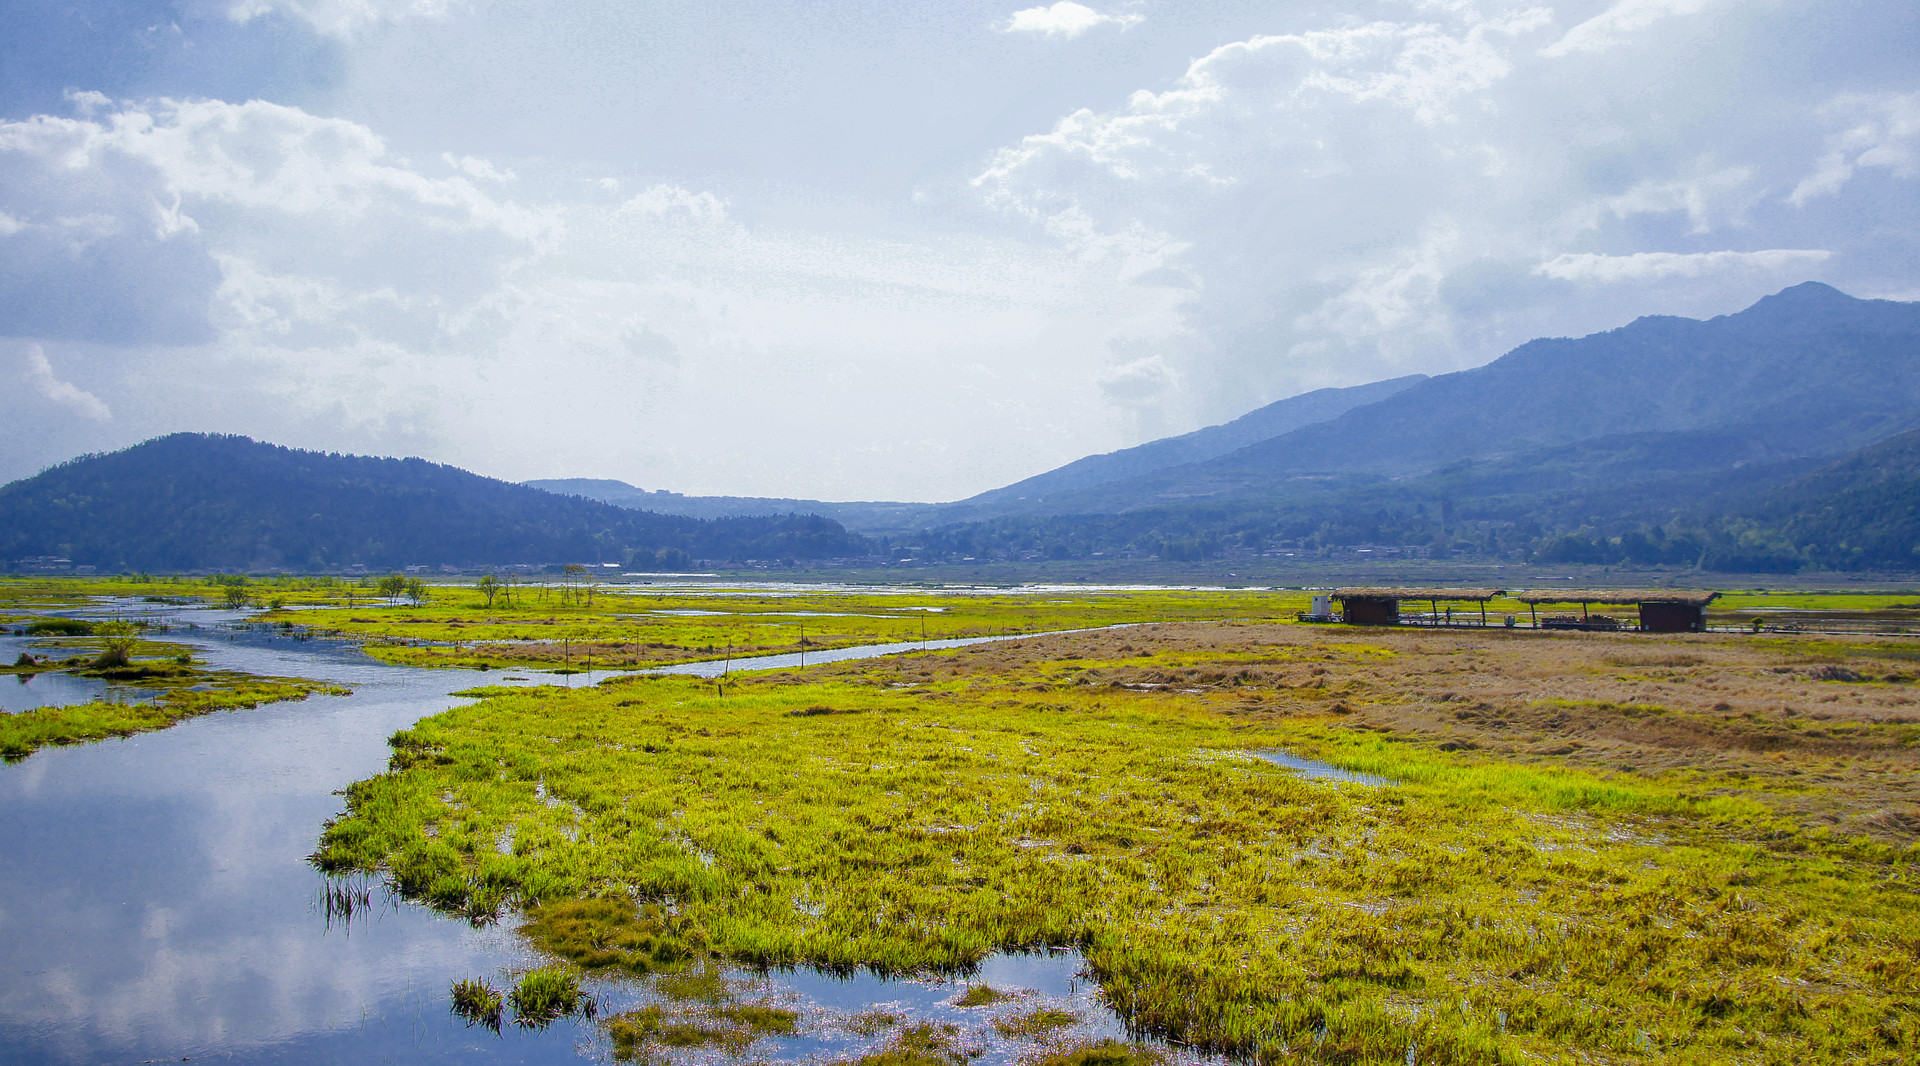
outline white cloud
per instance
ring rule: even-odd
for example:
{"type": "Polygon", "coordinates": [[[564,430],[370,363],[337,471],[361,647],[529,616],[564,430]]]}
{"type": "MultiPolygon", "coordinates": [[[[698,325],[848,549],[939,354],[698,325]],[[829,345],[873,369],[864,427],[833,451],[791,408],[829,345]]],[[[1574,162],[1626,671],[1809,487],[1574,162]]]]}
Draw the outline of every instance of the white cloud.
{"type": "Polygon", "coordinates": [[[518,176],[511,170],[500,170],[487,160],[471,156],[456,156],[451,153],[442,153],[441,158],[447,165],[460,172],[477,179],[498,183],[506,183],[516,181],[518,176]]]}
{"type": "Polygon", "coordinates": [[[229,19],[242,24],[270,14],[284,14],[307,23],[320,33],[335,38],[347,39],[372,26],[410,19],[436,19],[446,17],[454,5],[450,0],[233,0],[226,12],[229,19]]]}
{"type": "Polygon", "coordinates": [[[1666,19],[1698,13],[1713,0],[1619,0],[1615,4],[1599,14],[1576,25],[1557,41],[1541,51],[1543,56],[1557,58],[1576,53],[1599,53],[1629,42],[1635,34],[1666,19]]]}
{"type": "Polygon", "coordinates": [[[1034,7],[1015,12],[1000,28],[1003,32],[1039,34],[1043,36],[1073,38],[1102,25],[1110,24],[1125,28],[1144,21],[1144,17],[1137,14],[1106,14],[1070,0],[1063,0],[1046,7],[1034,7]]]}
{"type": "MultiPolygon", "coordinates": [[[[1754,174],[1748,167],[1705,167],[1698,175],[1683,178],[1647,180],[1636,184],[1622,193],[1604,199],[1599,206],[1615,218],[1628,218],[1635,215],[1684,212],[1690,224],[1689,232],[1695,234],[1710,233],[1715,227],[1737,224],[1759,196],[1753,185],[1754,174]]],[[[1601,221],[1596,217],[1587,224],[1597,226],[1601,221]]]]}
{"type": "Polygon", "coordinates": [[[1161,402],[1166,394],[1178,388],[1181,377],[1162,355],[1154,354],[1112,368],[1099,376],[1098,382],[1102,391],[1110,401],[1128,407],[1143,407],[1161,402]]]}
{"type": "Polygon", "coordinates": [[[34,343],[27,348],[26,357],[27,368],[25,378],[41,396],[58,405],[94,421],[104,422],[112,419],[112,413],[106,404],[95,395],[57,377],[50,362],[41,346],[34,343]]]}
{"type": "Polygon", "coordinates": [[[703,191],[696,193],[677,186],[661,184],[649,188],[628,199],[619,208],[620,213],[653,217],[680,215],[695,221],[716,223],[725,221],[727,217],[725,205],[711,193],[703,191]]]}
{"type": "Polygon", "coordinates": [[[1831,251],[1812,249],[1773,249],[1750,252],[1720,251],[1701,253],[1676,253],[1656,252],[1615,255],[1584,253],[1563,254],[1536,267],[1535,274],[1560,280],[1604,284],[1651,281],[1672,278],[1694,278],[1734,270],[1773,271],[1809,268],[1828,261],[1831,251]]]}
{"type": "Polygon", "coordinates": [[[25,228],[25,223],[14,217],[4,212],[0,212],[0,236],[8,236],[19,232],[25,228]]]}
{"type": "Polygon", "coordinates": [[[1920,93],[1869,96],[1850,95],[1836,100],[1824,110],[1850,123],[1847,128],[1827,137],[1827,150],[1818,160],[1815,171],[1798,183],[1788,198],[1794,206],[1803,206],[1810,200],[1835,194],[1863,167],[1879,167],[1905,180],[1920,177],[1920,93]]]}

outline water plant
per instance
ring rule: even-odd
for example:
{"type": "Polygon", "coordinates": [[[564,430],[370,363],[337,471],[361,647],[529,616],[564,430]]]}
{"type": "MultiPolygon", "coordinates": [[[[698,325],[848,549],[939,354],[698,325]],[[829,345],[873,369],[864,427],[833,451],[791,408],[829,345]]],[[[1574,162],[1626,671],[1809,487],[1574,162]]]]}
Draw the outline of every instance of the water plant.
{"type": "Polygon", "coordinates": [[[1007,994],[983,984],[968,987],[955,1001],[955,1005],[961,1007],[977,1007],[990,1005],[1008,998],[1007,994]]]}
{"type": "Polygon", "coordinates": [[[591,1019],[597,1014],[597,1001],[581,989],[579,971],[563,966],[547,966],[528,971],[513,987],[510,997],[516,1025],[529,1028],[543,1028],[559,1018],[577,1014],[591,1019]]]}
{"type": "Polygon", "coordinates": [[[469,1026],[478,1025],[497,1034],[501,1033],[505,1001],[503,995],[484,980],[473,978],[466,978],[454,982],[450,991],[451,1011],[466,1021],[469,1026]]]}

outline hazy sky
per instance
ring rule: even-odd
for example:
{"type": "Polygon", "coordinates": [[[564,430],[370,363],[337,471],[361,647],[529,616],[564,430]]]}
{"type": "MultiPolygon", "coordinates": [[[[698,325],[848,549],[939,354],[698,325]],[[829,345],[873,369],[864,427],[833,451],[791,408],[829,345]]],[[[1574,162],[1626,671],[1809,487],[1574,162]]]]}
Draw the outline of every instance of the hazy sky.
{"type": "Polygon", "coordinates": [[[1581,335],[1655,312],[1709,317],[1810,278],[1862,295],[1920,299],[1920,7],[1911,0],[1409,0],[1349,3],[1062,3],[539,0],[7,0],[0,26],[0,481],[177,429],[233,432],[306,448],[431,457],[506,479],[593,475],[686,492],[931,500],[964,497],[1082,456],[1213,423],[1309,388],[1477,365],[1536,335],[1581,335]]]}

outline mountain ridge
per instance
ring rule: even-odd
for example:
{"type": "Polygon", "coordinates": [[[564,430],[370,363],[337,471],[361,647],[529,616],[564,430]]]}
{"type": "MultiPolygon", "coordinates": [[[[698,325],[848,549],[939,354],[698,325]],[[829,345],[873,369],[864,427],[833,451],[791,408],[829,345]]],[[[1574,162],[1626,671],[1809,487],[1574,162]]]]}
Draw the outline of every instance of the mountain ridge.
{"type": "Polygon", "coordinates": [[[227,435],[177,433],[112,453],[84,456],[0,488],[0,566],[27,557],[58,556],[109,570],[397,567],[408,565],[525,565],[610,561],[638,569],[699,559],[816,558],[863,554],[867,545],[833,521],[815,516],[705,520],[653,514],[540,491],[428,461],[303,451],[227,435]]]}

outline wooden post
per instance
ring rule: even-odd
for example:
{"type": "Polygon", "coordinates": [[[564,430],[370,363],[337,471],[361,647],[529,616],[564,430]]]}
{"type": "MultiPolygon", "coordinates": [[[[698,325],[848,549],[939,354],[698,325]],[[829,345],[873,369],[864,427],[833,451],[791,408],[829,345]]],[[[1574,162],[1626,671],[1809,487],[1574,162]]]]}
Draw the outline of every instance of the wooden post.
{"type": "Polygon", "coordinates": [[[1528,603],[1533,628],[1538,628],[1539,624],[1537,613],[1537,603],[1528,603]]]}
{"type": "Polygon", "coordinates": [[[1480,609],[1481,623],[1482,627],[1487,627],[1486,608],[1487,600],[1480,600],[1480,609]]]}

